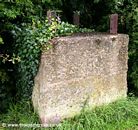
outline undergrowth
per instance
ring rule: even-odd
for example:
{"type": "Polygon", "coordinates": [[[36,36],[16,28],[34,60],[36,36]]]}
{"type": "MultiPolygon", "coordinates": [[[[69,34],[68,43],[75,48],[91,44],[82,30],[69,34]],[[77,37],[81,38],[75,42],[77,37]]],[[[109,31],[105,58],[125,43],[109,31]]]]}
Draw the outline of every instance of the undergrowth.
{"type": "MultiPolygon", "coordinates": [[[[9,130],[13,129],[18,130],[138,130],[138,99],[133,97],[117,101],[108,105],[106,105],[92,109],[91,111],[83,111],[80,115],[76,116],[73,118],[65,120],[62,123],[55,127],[51,128],[26,128],[28,127],[20,128],[7,128],[2,127],[2,130],[9,130]]],[[[22,102],[15,104],[11,104],[8,113],[0,116],[1,123],[20,124],[18,123],[27,124],[40,124],[39,119],[36,113],[33,111],[31,103],[28,101],[22,101],[22,102]]]]}

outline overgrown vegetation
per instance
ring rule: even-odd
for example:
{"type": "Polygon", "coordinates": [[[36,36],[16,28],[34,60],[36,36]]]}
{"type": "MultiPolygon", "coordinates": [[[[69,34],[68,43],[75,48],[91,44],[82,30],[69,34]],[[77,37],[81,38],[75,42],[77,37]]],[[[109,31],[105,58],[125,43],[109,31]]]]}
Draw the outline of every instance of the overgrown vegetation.
{"type": "MultiPolygon", "coordinates": [[[[73,118],[66,120],[64,120],[61,124],[56,127],[51,128],[47,129],[48,130],[134,130],[138,129],[138,99],[133,97],[130,98],[121,100],[115,102],[108,105],[103,106],[96,108],[90,111],[82,111],[81,115],[76,116],[73,118]]],[[[33,124],[37,123],[38,124],[40,123],[36,114],[32,110],[30,102],[24,101],[21,102],[16,104],[17,105],[11,104],[7,114],[1,116],[2,122],[11,124],[13,123],[17,124],[22,123],[29,124],[33,124]]],[[[24,128],[18,128],[18,130],[24,130],[28,129],[29,130],[30,129],[26,127],[24,128]]],[[[40,130],[40,128],[36,128],[36,130],[40,130]]],[[[10,130],[13,128],[9,128],[10,130]]],[[[42,130],[44,129],[46,130],[44,127],[42,130]]]]}
{"type": "MultiPolygon", "coordinates": [[[[14,102],[10,102],[10,107],[9,105],[8,112],[5,114],[0,114],[0,130],[2,127],[2,130],[6,129],[4,130],[10,129],[8,130],[15,129],[20,129],[18,128],[11,127],[7,128],[9,127],[4,127],[3,123],[10,124],[21,124],[19,123],[25,124],[23,123],[28,124],[33,124],[31,123],[36,124],[37,122],[37,124],[39,123],[39,119],[37,115],[33,110],[33,108],[31,102],[27,100],[23,100],[15,104],[14,102]]],[[[30,128],[21,128],[21,130],[24,129],[22,130],[28,129],[30,128]]]]}

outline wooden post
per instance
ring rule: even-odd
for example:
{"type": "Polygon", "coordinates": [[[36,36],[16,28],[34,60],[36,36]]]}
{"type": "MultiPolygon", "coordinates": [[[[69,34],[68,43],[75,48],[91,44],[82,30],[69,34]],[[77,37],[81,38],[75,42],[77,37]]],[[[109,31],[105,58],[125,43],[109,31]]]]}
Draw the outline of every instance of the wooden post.
{"type": "Polygon", "coordinates": [[[113,34],[117,34],[118,28],[118,14],[112,14],[110,17],[110,33],[113,34]]]}
{"type": "Polygon", "coordinates": [[[47,15],[49,23],[51,23],[52,18],[56,18],[56,11],[52,10],[53,11],[49,10],[47,11],[47,15]]]}
{"type": "Polygon", "coordinates": [[[74,25],[75,25],[79,26],[80,24],[80,12],[79,11],[75,11],[73,15],[73,21],[74,25]]]}

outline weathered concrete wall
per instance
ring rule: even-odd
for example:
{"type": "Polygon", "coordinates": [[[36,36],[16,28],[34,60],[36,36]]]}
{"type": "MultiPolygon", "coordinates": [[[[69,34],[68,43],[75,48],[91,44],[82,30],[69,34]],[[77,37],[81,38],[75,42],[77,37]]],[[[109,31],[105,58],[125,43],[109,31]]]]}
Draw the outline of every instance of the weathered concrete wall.
{"type": "Polygon", "coordinates": [[[91,108],[94,106],[100,105],[105,103],[109,103],[117,99],[122,97],[126,97],[127,89],[127,68],[128,52],[127,54],[128,46],[128,36],[123,34],[114,35],[104,34],[77,34],[73,36],[62,37],[55,40],[55,44],[54,48],[47,52],[43,52],[41,58],[41,62],[39,70],[37,75],[35,79],[35,84],[32,97],[34,107],[38,112],[41,119],[43,123],[56,123],[65,118],[72,117],[80,112],[84,107],[91,108]]]}

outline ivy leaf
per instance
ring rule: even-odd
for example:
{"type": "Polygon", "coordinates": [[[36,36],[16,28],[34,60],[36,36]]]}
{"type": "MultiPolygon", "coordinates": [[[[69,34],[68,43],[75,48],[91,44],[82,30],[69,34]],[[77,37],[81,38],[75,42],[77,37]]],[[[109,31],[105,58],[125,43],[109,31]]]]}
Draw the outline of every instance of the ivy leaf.
{"type": "Polygon", "coordinates": [[[4,44],[2,37],[0,37],[0,44],[4,44]]]}

